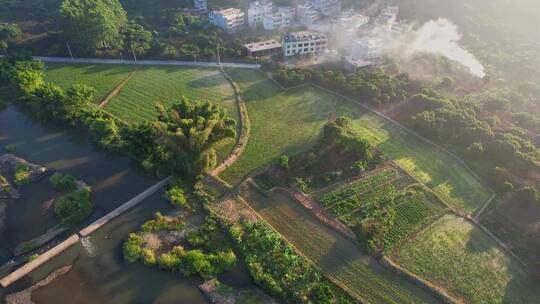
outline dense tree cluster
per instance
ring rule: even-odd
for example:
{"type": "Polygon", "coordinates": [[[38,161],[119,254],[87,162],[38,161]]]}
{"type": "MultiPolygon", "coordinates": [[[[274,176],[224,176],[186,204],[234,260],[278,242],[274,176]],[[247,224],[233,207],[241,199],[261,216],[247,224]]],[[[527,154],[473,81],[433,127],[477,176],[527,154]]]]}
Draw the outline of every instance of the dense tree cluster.
{"type": "Polygon", "coordinates": [[[19,26],[15,24],[7,24],[0,23],[0,54],[6,52],[8,48],[10,42],[19,37],[23,34],[19,26]]]}
{"type": "Polygon", "coordinates": [[[434,140],[454,147],[463,152],[467,158],[476,162],[480,161],[491,164],[479,169],[501,193],[509,190],[508,183],[518,186],[524,186],[510,174],[501,175],[500,168],[511,168],[513,172],[522,176],[526,176],[540,170],[540,151],[536,145],[530,130],[538,130],[539,126],[538,119],[525,113],[513,114],[521,125],[529,128],[529,130],[507,124],[499,126],[499,119],[497,115],[504,115],[508,110],[508,101],[500,98],[487,100],[481,106],[470,100],[456,100],[442,96],[432,90],[425,90],[421,93],[410,98],[419,108],[424,110],[413,117],[413,127],[424,135],[434,140]]]}
{"type": "Polygon", "coordinates": [[[92,104],[94,89],[83,85],[75,85],[65,90],[54,84],[45,81],[43,64],[35,61],[21,61],[11,62],[3,59],[0,64],[3,68],[0,72],[0,84],[9,87],[20,103],[26,107],[35,118],[47,122],[86,128],[97,145],[106,150],[114,152],[126,152],[143,166],[146,170],[153,171],[160,175],[164,175],[176,172],[195,175],[212,168],[216,165],[216,153],[213,146],[222,140],[236,137],[236,122],[225,115],[224,109],[206,102],[182,100],[167,110],[158,104],[159,115],[155,123],[146,122],[130,125],[118,121],[92,104]]]}
{"type": "Polygon", "coordinates": [[[63,0],[60,6],[60,15],[62,16],[63,30],[74,47],[83,52],[90,53],[96,50],[101,50],[121,48],[123,44],[121,33],[122,28],[126,26],[127,22],[127,15],[120,3],[116,0],[63,0]]]}
{"type": "Polygon", "coordinates": [[[329,69],[325,71],[300,68],[289,69],[283,68],[279,68],[274,75],[274,79],[286,87],[298,85],[307,82],[312,82],[352,97],[376,105],[384,104],[382,103],[405,101],[411,95],[417,93],[421,88],[418,82],[410,80],[406,73],[400,74],[396,76],[391,76],[381,71],[370,72],[365,69],[353,74],[345,74],[339,70],[334,71],[329,69]]]}
{"type": "Polygon", "coordinates": [[[62,225],[68,228],[76,226],[86,219],[93,211],[93,206],[90,200],[91,189],[88,187],[67,193],[59,198],[55,201],[54,209],[56,214],[61,220],[62,225]]]}

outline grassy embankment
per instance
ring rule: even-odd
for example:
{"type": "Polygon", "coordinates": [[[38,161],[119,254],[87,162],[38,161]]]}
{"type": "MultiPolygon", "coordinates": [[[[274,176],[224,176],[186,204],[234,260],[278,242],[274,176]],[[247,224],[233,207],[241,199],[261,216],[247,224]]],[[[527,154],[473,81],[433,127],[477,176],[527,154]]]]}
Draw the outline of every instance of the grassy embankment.
{"type": "Polygon", "coordinates": [[[94,64],[75,64],[53,63],[47,63],[46,66],[47,67],[45,76],[47,81],[52,82],[63,88],[68,88],[74,84],[84,84],[94,87],[96,91],[94,102],[98,104],[135,69],[133,65],[116,65],[94,64]]]}
{"type": "Polygon", "coordinates": [[[467,303],[537,303],[540,298],[540,292],[516,264],[497,247],[495,243],[476,227],[460,218],[450,215],[445,215],[411,241],[403,245],[393,257],[401,266],[424,278],[443,286],[452,293],[461,295],[467,303]]]}

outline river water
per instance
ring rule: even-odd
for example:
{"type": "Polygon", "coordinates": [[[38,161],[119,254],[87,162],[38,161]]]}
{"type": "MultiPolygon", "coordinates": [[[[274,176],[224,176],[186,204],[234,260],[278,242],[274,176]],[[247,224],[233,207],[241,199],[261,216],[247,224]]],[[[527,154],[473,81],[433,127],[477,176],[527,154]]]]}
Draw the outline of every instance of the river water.
{"type": "MultiPolygon", "coordinates": [[[[57,278],[47,286],[34,291],[32,300],[37,304],[92,303],[208,303],[196,286],[202,282],[197,278],[189,278],[142,265],[125,265],[122,260],[122,243],[130,232],[135,231],[157,211],[167,212],[169,206],[157,192],[132,210],[110,222],[83,242],[67,250],[6,289],[0,288],[0,303],[6,294],[23,289],[44,278],[53,271],[64,266],[73,264],[73,268],[66,274],[57,278]]],[[[88,222],[95,220],[146,189],[157,181],[135,169],[128,158],[109,155],[95,148],[83,132],[71,131],[67,132],[53,127],[44,127],[31,121],[14,107],[9,107],[0,113],[0,154],[5,153],[5,145],[15,146],[15,153],[33,163],[74,175],[78,179],[83,180],[93,188],[92,198],[95,210],[88,222]]],[[[16,201],[17,205],[8,207],[7,229],[0,237],[0,247],[36,236],[57,223],[55,218],[44,214],[41,209],[48,195],[44,180],[22,192],[23,198],[16,201]]],[[[249,279],[243,267],[224,277],[224,282],[238,286],[250,285],[249,279]]]]}

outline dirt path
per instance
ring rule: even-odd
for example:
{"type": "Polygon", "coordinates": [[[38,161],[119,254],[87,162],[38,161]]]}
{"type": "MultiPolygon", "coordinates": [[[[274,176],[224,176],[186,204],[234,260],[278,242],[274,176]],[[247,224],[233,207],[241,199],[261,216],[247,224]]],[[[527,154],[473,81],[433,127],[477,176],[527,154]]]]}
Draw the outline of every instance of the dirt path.
{"type": "Polygon", "coordinates": [[[119,93],[122,89],[138,71],[139,70],[134,70],[136,71],[131,72],[126,79],[125,79],[99,104],[99,107],[102,108],[114,97],[119,93]]]}
{"type": "Polygon", "coordinates": [[[235,98],[237,103],[240,120],[240,127],[239,125],[240,134],[238,137],[237,142],[231,154],[220,165],[210,172],[210,175],[217,177],[228,168],[234,164],[240,157],[248,143],[250,136],[250,123],[248,115],[247,107],[242,97],[241,89],[224,70],[225,69],[220,68],[221,72],[233,88],[235,94],[235,98]]]}

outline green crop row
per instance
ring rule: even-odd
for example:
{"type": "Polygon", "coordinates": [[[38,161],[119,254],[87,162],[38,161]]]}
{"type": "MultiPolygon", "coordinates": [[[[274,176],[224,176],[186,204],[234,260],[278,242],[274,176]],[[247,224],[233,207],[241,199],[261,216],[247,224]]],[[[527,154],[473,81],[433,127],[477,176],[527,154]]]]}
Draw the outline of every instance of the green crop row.
{"type": "Polygon", "coordinates": [[[354,195],[360,193],[367,191],[384,183],[391,180],[397,176],[398,176],[399,172],[393,168],[388,168],[375,175],[356,181],[351,184],[328,193],[326,193],[317,198],[317,201],[323,205],[328,207],[354,195]]]}

